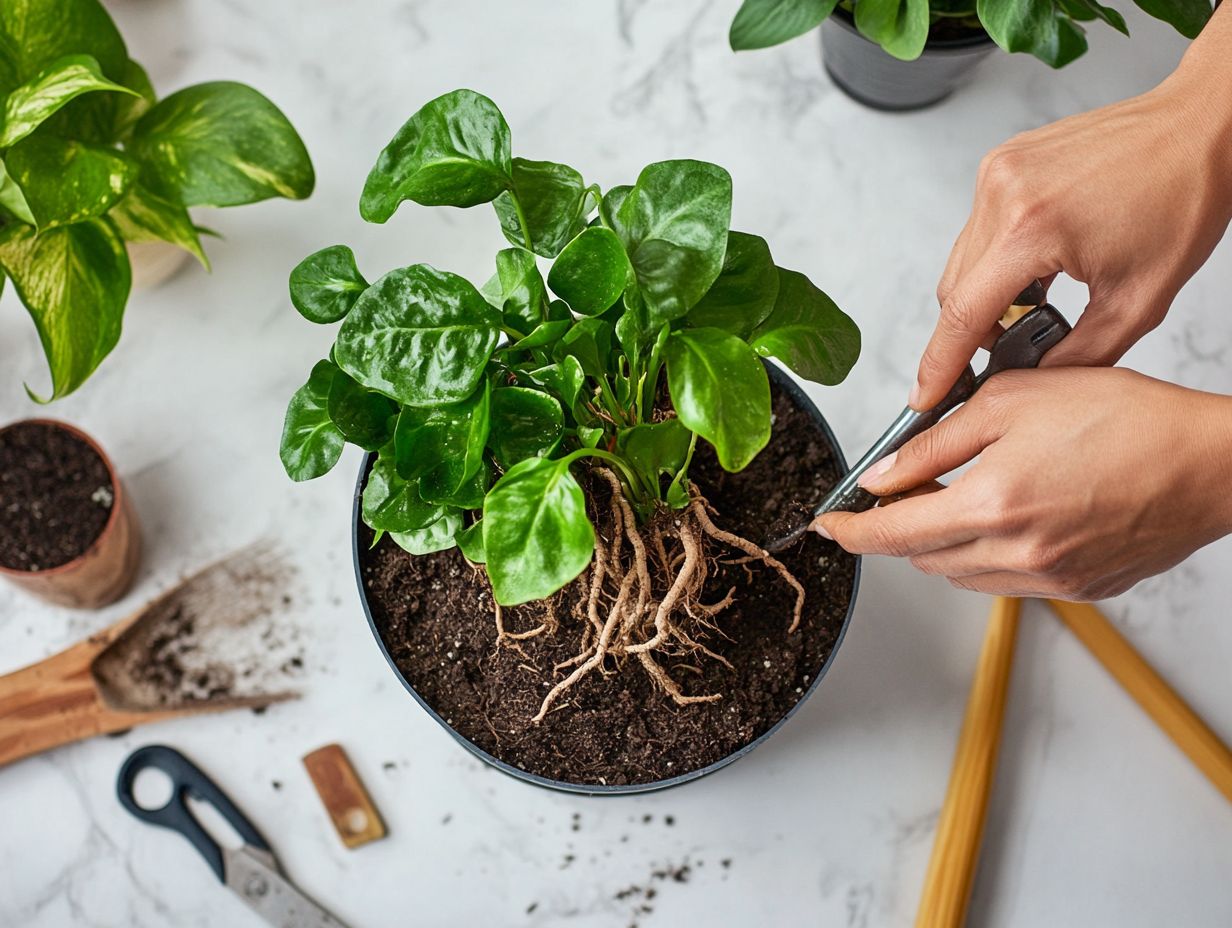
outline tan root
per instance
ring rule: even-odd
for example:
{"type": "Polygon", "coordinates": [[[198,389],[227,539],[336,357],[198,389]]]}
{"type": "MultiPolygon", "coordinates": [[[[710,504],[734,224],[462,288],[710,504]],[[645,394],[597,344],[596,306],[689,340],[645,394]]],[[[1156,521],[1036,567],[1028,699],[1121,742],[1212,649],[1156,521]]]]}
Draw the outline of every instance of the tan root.
{"type": "MultiPolygon", "coordinates": [[[[574,600],[571,617],[581,628],[580,652],[553,667],[555,673],[568,673],[551,687],[532,721],[539,724],[578,682],[595,670],[605,674],[617,671],[633,656],[655,683],[679,705],[717,701],[722,693],[686,694],[663,661],[676,659],[671,672],[703,674],[702,668],[679,659],[700,655],[732,668],[730,662],[704,643],[711,634],[727,638],[714,619],[734,602],[734,586],[717,602],[702,602],[703,592],[716,562],[709,550],[717,543],[744,555],[724,563],[759,563],[775,571],[797,594],[789,631],[795,632],[801,620],[805,590],[784,564],[748,540],[717,527],[699,496],[683,511],[658,515],[642,529],[615,473],[603,467],[594,472],[611,490],[606,506],[595,505],[605,514],[596,533],[593,559],[584,576],[585,596],[574,600]]],[[[558,631],[561,594],[548,600],[538,625],[527,631],[508,631],[499,604],[495,608],[498,645],[522,651],[519,642],[558,631]]]]}

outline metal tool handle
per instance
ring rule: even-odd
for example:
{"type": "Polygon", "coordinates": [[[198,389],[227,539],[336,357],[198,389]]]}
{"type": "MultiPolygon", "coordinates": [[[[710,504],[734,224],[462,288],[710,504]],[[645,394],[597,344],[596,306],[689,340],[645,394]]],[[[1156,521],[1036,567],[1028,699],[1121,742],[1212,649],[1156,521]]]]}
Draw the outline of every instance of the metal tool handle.
{"type": "Polygon", "coordinates": [[[179,751],[163,745],[150,745],[138,749],[125,760],[119,772],[117,783],[117,796],[123,807],[137,818],[147,823],[177,831],[190,841],[210,865],[220,881],[226,881],[223,850],[196,819],[186,802],[188,796],[210,803],[236,831],[247,845],[272,854],[268,845],[256,829],[212,780],[179,751]],[[169,776],[173,787],[171,797],[164,806],[148,810],[137,803],[133,790],[137,775],[148,767],[157,769],[169,776]]]}
{"type": "MultiPolygon", "coordinates": [[[[863,512],[876,504],[878,497],[858,485],[859,478],[868,468],[935,424],[954,408],[967,400],[992,376],[1005,370],[1036,368],[1044,355],[1070,331],[1069,324],[1055,307],[1046,303],[1030,311],[999,336],[990,351],[988,364],[982,373],[976,377],[969,365],[940,404],[925,412],[917,412],[908,407],[895,420],[890,427],[832,490],[815,511],[815,515],[833,511],[863,512]]],[[[1027,298],[1030,287],[1019,299],[1027,298]]]]}

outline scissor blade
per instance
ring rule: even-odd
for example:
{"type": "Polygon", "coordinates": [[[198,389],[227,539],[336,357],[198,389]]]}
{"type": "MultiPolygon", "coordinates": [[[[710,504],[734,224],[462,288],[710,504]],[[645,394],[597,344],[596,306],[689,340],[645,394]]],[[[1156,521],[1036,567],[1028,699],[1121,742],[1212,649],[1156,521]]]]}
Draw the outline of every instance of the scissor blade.
{"type": "Polygon", "coordinates": [[[271,855],[246,845],[236,849],[224,849],[225,884],[269,924],[281,928],[347,928],[341,922],[306,896],[280,873],[271,855]]]}

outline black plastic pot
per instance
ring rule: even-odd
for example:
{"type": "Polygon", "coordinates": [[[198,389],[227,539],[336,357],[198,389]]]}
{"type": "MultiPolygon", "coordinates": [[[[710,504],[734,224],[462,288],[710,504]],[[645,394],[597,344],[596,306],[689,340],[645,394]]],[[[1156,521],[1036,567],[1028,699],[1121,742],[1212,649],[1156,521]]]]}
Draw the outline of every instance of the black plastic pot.
{"type": "Polygon", "coordinates": [[[858,32],[849,13],[837,8],[820,28],[823,64],[835,84],[854,100],[875,109],[890,111],[904,111],[924,108],[942,101],[965,82],[977,63],[998,47],[983,31],[961,37],[929,40],[921,56],[914,61],[903,61],[893,57],[858,32]]]}
{"type": "MultiPolygon", "coordinates": [[[[520,780],[539,786],[569,793],[598,796],[637,794],[661,790],[699,779],[722,768],[748,754],[775,734],[815,691],[835,659],[851,620],[859,585],[860,559],[856,559],[848,608],[834,646],[821,667],[813,676],[810,686],[797,703],[774,725],[751,743],[706,767],[673,777],[648,783],[606,786],[574,783],[542,777],[517,768],[489,754],[454,730],[420,695],[402,673],[387,650],[374,621],[363,583],[360,560],[360,543],[361,497],[372,454],[367,454],[362,461],[354,495],[352,536],[353,562],[360,597],[370,630],[387,662],[404,687],[426,712],[472,754],[489,765],[520,780]]],[[[787,375],[771,364],[766,364],[771,381],[787,393],[798,406],[809,414],[832,449],[840,469],[845,472],[847,466],[840,447],[826,421],[809,398],[787,375]]]]}

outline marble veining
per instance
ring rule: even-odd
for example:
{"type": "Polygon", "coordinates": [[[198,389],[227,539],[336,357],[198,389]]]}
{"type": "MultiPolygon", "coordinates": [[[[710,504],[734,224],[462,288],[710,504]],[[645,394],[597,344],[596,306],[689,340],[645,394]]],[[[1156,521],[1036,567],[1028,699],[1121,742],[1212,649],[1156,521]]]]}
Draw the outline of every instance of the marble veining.
{"type": "MultiPolygon", "coordinates": [[[[208,214],[213,275],[192,266],[161,288],[132,297],[121,344],[86,388],[48,411],[83,425],[106,445],[127,481],[144,525],[148,550],[136,588],[126,601],[95,615],[48,608],[0,587],[0,672],[39,659],[121,616],[199,566],[261,537],[283,543],[300,569],[302,587],[284,620],[306,646],[302,699],[255,716],[247,711],[158,726],[64,748],[0,771],[0,927],[179,928],[257,924],[179,837],[138,824],[113,799],[118,764],[134,747],[159,740],[184,750],[212,774],[271,840],[291,877],[351,926],[472,925],[596,928],[708,925],[910,926],[989,602],[890,561],[869,561],[854,622],[830,677],[790,725],[751,757],[711,778],[662,795],[603,802],[555,795],[508,780],[465,755],[400,689],[371,640],[354,591],[348,543],[354,452],[326,479],[295,487],[282,474],[276,452],[284,404],[331,336],[299,319],[286,300],[286,273],[301,256],[332,242],[351,243],[368,275],[419,259],[483,280],[500,240],[486,211],[402,210],[384,227],[361,222],[355,201],[377,151],[418,104],[459,85],[491,94],[509,116],[516,154],[567,161],[604,186],[630,181],[645,162],[686,155],[720,161],[734,174],[736,226],[765,235],[781,263],[807,271],[861,322],[867,347],[859,367],[841,388],[811,389],[851,456],[873,439],[901,406],[935,313],[934,285],[969,206],[975,168],[984,151],[1018,131],[1149,88],[1174,66],[1185,44],[1165,26],[1127,9],[1133,39],[1092,28],[1090,54],[1058,74],[1023,56],[991,56],[965,91],[934,110],[894,117],[862,110],[835,90],[821,72],[815,36],[769,52],[733,56],[725,45],[731,2],[395,0],[307,4],[293,0],[105,0],[162,93],[201,79],[233,78],[260,86],[300,127],[319,172],[314,198],[208,214]],[[344,742],[390,826],[390,838],[350,853],[334,837],[298,759],[332,739],[344,742]]],[[[1232,810],[1044,609],[1025,610],[1003,752],[972,909],[973,926],[1232,925],[1232,810]]],[[[1225,737],[1232,738],[1231,543],[1221,542],[1107,605],[1108,613],[1225,737]]],[[[1180,297],[1170,318],[1126,359],[1128,366],[1196,388],[1230,391],[1227,294],[1232,288],[1232,246],[1225,242],[1180,297]]],[[[33,328],[9,291],[0,300],[0,421],[37,413],[19,387],[47,382],[33,328]]],[[[1062,280],[1053,300],[1073,316],[1083,304],[1082,288],[1062,280]]]]}

